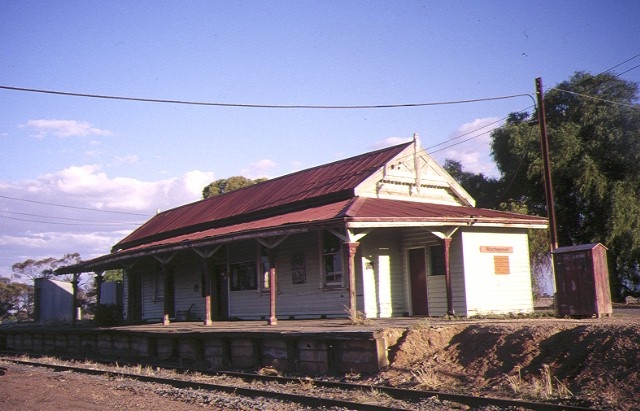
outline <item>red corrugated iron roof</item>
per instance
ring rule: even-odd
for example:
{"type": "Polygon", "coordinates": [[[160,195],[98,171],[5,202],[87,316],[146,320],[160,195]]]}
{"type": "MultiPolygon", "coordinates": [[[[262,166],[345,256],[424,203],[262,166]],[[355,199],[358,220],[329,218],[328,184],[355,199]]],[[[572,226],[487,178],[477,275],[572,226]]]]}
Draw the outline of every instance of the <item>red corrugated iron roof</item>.
{"type": "Polygon", "coordinates": [[[165,211],[155,216],[113,247],[114,250],[126,249],[150,242],[215,227],[221,227],[281,214],[298,209],[353,197],[355,187],[374,172],[413,143],[406,143],[290,174],[218,196],[165,211]]]}
{"type": "Polygon", "coordinates": [[[333,221],[372,222],[423,222],[447,224],[464,224],[490,222],[490,223],[536,225],[547,224],[545,218],[472,207],[430,204],[395,200],[356,197],[351,199],[339,201],[288,213],[247,222],[203,230],[152,241],[126,249],[126,253],[157,248],[169,247],[181,244],[191,244],[218,239],[222,241],[237,235],[251,232],[307,226],[315,223],[319,224],[333,221]]]}
{"type": "Polygon", "coordinates": [[[418,219],[425,219],[432,220],[445,219],[453,221],[471,221],[475,219],[479,221],[502,221],[507,224],[516,224],[520,223],[531,224],[546,224],[546,218],[527,215],[466,206],[456,206],[427,203],[369,198],[357,198],[347,212],[347,216],[360,220],[376,221],[383,220],[401,220],[414,221],[418,219]]]}
{"type": "MultiPolygon", "coordinates": [[[[148,241],[83,263],[78,272],[83,272],[91,268],[108,266],[122,259],[126,260],[135,256],[179,248],[187,248],[227,242],[244,236],[251,237],[266,236],[320,228],[333,224],[358,223],[370,223],[374,226],[391,226],[395,223],[403,224],[407,222],[422,223],[445,226],[490,223],[517,226],[538,226],[547,224],[546,218],[497,211],[465,206],[442,205],[373,198],[355,197],[311,207],[305,209],[219,227],[209,228],[148,241]]],[[[62,273],[76,272],[73,267],[58,270],[62,273]]]]}

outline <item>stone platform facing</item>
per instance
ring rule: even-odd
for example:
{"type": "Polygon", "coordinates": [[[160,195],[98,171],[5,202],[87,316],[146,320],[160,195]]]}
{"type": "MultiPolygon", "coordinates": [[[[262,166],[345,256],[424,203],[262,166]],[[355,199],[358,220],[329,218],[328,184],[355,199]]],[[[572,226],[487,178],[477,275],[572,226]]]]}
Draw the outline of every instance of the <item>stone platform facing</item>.
{"type": "Polygon", "coordinates": [[[207,327],[199,323],[173,323],[169,325],[153,324],[106,328],[95,328],[83,327],[71,328],[34,326],[0,329],[0,350],[19,353],[56,354],[87,358],[133,361],[160,364],[173,364],[196,369],[217,370],[257,370],[264,367],[272,367],[282,371],[313,375],[336,374],[348,372],[365,373],[376,372],[388,365],[388,350],[402,334],[402,329],[396,325],[350,326],[345,319],[318,321],[283,321],[275,326],[268,326],[261,322],[220,322],[207,327]]]}

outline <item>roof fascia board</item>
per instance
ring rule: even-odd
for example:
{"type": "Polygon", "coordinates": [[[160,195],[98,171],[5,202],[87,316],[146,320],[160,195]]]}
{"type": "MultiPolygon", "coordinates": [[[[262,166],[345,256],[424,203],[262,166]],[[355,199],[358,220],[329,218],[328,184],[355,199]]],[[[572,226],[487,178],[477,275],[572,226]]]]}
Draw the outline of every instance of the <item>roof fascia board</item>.
{"type": "Polygon", "coordinates": [[[455,225],[460,226],[489,227],[520,228],[543,229],[547,229],[549,225],[536,222],[520,222],[516,223],[494,222],[488,222],[482,223],[469,220],[451,220],[433,221],[352,221],[347,223],[347,228],[389,228],[396,227],[400,228],[407,227],[442,227],[455,225]]]}

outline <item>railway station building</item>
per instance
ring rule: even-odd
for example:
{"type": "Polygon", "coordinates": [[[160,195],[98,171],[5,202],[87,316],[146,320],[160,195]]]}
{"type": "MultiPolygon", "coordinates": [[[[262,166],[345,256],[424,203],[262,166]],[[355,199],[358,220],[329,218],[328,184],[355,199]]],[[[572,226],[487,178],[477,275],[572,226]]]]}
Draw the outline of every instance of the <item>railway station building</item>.
{"type": "Polygon", "coordinates": [[[476,208],[474,199],[421,147],[417,138],[409,142],[289,174],[159,213],[116,244],[111,253],[58,271],[62,273],[94,272],[99,278],[106,269],[124,269],[124,311],[127,322],[193,320],[208,324],[220,320],[263,319],[274,325],[280,319],[350,317],[382,318],[406,316],[480,315],[484,314],[533,312],[527,230],[547,228],[546,218],[476,208]]]}

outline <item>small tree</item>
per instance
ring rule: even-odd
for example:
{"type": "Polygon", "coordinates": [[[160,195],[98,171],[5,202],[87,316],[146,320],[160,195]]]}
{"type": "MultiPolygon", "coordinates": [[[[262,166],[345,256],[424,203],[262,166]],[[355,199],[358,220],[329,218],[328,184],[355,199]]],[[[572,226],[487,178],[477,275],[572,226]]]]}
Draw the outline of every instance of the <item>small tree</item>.
{"type": "Polygon", "coordinates": [[[209,198],[259,183],[267,180],[267,178],[260,178],[252,180],[242,176],[235,176],[225,179],[219,179],[212,182],[203,189],[203,199],[209,198]]]}
{"type": "Polygon", "coordinates": [[[21,312],[27,314],[31,314],[33,306],[33,301],[32,297],[33,293],[33,287],[24,283],[12,282],[8,277],[0,277],[0,320],[11,318],[21,312]]]}
{"type": "MultiPolygon", "coordinates": [[[[54,271],[59,267],[71,265],[81,262],[81,259],[79,253],[69,253],[58,259],[52,257],[44,258],[39,260],[29,259],[12,265],[13,277],[18,279],[27,280],[33,280],[37,278],[41,278],[52,279],[54,276],[54,271]]],[[[72,277],[68,275],[60,277],[64,281],[71,281],[72,277]]]]}

